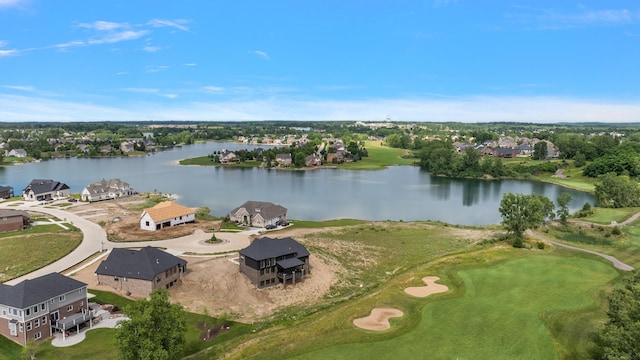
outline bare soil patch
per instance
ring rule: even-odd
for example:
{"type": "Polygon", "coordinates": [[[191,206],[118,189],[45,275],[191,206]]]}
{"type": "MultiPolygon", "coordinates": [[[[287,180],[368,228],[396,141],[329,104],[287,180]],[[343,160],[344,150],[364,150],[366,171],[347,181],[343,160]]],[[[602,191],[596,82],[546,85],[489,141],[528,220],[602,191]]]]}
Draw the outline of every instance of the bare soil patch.
{"type": "Polygon", "coordinates": [[[198,220],[191,224],[184,224],[155,231],[141,230],[139,221],[143,206],[148,199],[143,196],[132,196],[132,197],[88,203],[82,203],[66,210],[74,213],[100,225],[104,228],[110,241],[118,242],[133,241],[141,241],[164,240],[193,234],[196,230],[200,229],[206,232],[210,232],[219,230],[221,225],[221,221],[198,220]]]}
{"type": "Polygon", "coordinates": [[[391,308],[373,308],[369,316],[361,318],[354,319],[353,322],[354,325],[364,329],[371,330],[384,330],[390,328],[389,318],[396,317],[401,317],[405,314],[403,312],[397,309],[391,308]]]}

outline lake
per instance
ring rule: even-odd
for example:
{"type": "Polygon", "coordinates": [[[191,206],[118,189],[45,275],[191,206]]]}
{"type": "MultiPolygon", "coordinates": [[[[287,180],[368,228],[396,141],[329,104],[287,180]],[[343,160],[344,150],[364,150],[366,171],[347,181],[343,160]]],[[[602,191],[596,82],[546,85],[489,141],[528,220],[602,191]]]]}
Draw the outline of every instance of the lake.
{"type": "Polygon", "coordinates": [[[595,205],[594,197],[587,193],[565,189],[556,185],[532,181],[456,179],[433,177],[418,167],[410,166],[395,166],[381,171],[361,171],[330,169],[298,171],[252,168],[239,169],[176,165],[177,160],[210,154],[215,150],[232,150],[251,147],[242,144],[209,142],[178,147],[147,156],[91,159],[85,158],[65,158],[14,166],[0,167],[0,185],[12,186],[17,195],[35,178],[53,179],[68,184],[72,193],[80,193],[88,184],[104,179],[118,178],[129,183],[139,192],[160,192],[178,195],[178,203],[192,207],[208,206],[212,215],[224,216],[236,207],[249,200],[272,202],[287,207],[289,219],[322,220],[345,218],[372,220],[433,220],[466,225],[478,225],[497,224],[502,220],[497,209],[504,193],[542,194],[555,201],[562,191],[569,192],[574,197],[570,204],[571,212],[580,209],[586,201],[595,205]]]}

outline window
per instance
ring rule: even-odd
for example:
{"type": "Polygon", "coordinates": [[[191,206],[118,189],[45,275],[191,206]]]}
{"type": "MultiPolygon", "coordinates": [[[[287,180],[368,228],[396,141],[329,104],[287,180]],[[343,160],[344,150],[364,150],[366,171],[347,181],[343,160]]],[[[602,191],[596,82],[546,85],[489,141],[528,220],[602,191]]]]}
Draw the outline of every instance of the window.
{"type": "Polygon", "coordinates": [[[37,313],[38,311],[38,309],[37,304],[35,307],[34,305],[32,309],[33,313],[37,313]]]}
{"type": "Polygon", "coordinates": [[[145,226],[149,226],[150,225],[149,221],[146,221],[145,224],[145,226]]]}
{"type": "Polygon", "coordinates": [[[41,305],[40,303],[40,310],[43,311],[46,309],[46,303],[42,303],[41,305]]]}
{"type": "Polygon", "coordinates": [[[159,276],[157,279],[156,277],[156,282],[160,282],[161,280],[159,276]]]}
{"type": "Polygon", "coordinates": [[[39,327],[40,325],[40,321],[37,317],[34,321],[34,327],[39,327]]]}
{"type": "Polygon", "coordinates": [[[25,311],[25,315],[28,316],[30,315],[30,310],[28,307],[25,311]]]}
{"type": "Polygon", "coordinates": [[[34,339],[40,339],[41,337],[41,332],[38,332],[34,334],[34,339]]]}
{"type": "Polygon", "coordinates": [[[42,326],[43,324],[44,326],[47,322],[47,317],[45,316],[44,315],[41,319],[42,326]]]}
{"type": "Polygon", "coordinates": [[[55,300],[52,298],[50,301],[51,304],[54,304],[55,300]]]}
{"type": "Polygon", "coordinates": [[[119,280],[118,276],[114,276],[114,281],[118,281],[119,280]]]}
{"type": "Polygon", "coordinates": [[[79,305],[82,306],[84,305],[84,303],[82,300],[79,305]]]}
{"type": "Polygon", "coordinates": [[[19,323],[19,331],[22,332],[23,332],[23,324],[21,323],[19,323]]]}
{"type": "Polygon", "coordinates": [[[67,307],[67,311],[69,312],[73,311],[73,305],[68,305],[67,307]]]}
{"type": "Polygon", "coordinates": [[[31,321],[27,322],[26,323],[26,330],[28,331],[32,330],[32,325],[31,321]]]}
{"type": "Polygon", "coordinates": [[[61,302],[65,300],[65,295],[61,295],[60,297],[59,295],[59,301],[61,302]]]}
{"type": "Polygon", "coordinates": [[[5,309],[2,310],[2,315],[5,316],[7,315],[7,310],[5,309]]]}
{"type": "Polygon", "coordinates": [[[16,309],[12,309],[13,315],[17,315],[17,310],[16,309]]]}

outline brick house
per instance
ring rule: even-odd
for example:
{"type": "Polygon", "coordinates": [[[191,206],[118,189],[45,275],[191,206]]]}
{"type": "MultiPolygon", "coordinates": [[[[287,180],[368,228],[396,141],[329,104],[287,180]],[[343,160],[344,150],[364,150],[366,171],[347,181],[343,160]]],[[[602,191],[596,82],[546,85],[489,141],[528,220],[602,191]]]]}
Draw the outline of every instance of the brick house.
{"type": "Polygon", "coordinates": [[[25,229],[30,226],[30,215],[25,211],[10,209],[0,209],[0,232],[12,231],[25,229]]]}
{"type": "Polygon", "coordinates": [[[255,286],[259,288],[268,287],[281,283],[286,284],[286,280],[291,280],[294,285],[296,280],[305,277],[310,271],[309,257],[310,255],[307,249],[301,244],[291,238],[276,239],[264,237],[256,239],[247,247],[239,251],[239,264],[240,272],[246,275],[255,286]]]}
{"type": "Polygon", "coordinates": [[[183,206],[171,201],[164,202],[161,202],[150,208],[146,208],[141,215],[140,220],[140,228],[144,230],[150,230],[152,231],[159,230],[166,227],[174,226],[186,223],[191,223],[195,222],[195,211],[194,209],[183,206]]]}
{"type": "Polygon", "coordinates": [[[290,167],[292,164],[292,158],[291,154],[287,153],[285,154],[276,154],[276,158],[275,159],[278,165],[284,167],[290,167]]]}
{"type": "Polygon", "coordinates": [[[93,316],[88,307],[87,294],[87,284],[57,273],[51,273],[40,277],[23,281],[15,285],[0,284],[0,334],[17,343],[24,346],[28,340],[34,339],[36,340],[49,338],[57,331],[77,330],[91,320],[93,316]]]}
{"type": "Polygon", "coordinates": [[[4,199],[8,199],[14,196],[14,191],[13,187],[9,186],[0,186],[0,198],[4,199]]]}
{"type": "Polygon", "coordinates": [[[229,217],[230,221],[240,224],[251,226],[262,227],[269,225],[276,225],[278,221],[286,220],[287,213],[287,209],[281,206],[269,202],[253,201],[248,201],[243,204],[229,213],[229,217]]]}
{"type": "Polygon", "coordinates": [[[154,290],[160,288],[170,289],[181,279],[186,270],[187,261],[153,247],[148,246],[138,250],[114,248],[106,259],[102,261],[96,270],[98,284],[110,286],[129,295],[146,297],[154,290]]]}

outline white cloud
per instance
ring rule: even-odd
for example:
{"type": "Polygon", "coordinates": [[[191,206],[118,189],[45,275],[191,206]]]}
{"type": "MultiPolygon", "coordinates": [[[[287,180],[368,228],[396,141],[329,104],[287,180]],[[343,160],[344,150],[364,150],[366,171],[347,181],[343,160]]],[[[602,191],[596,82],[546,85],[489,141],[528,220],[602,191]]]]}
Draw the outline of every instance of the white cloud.
{"type": "Polygon", "coordinates": [[[188,27],[185,24],[189,23],[189,21],[184,19],[171,20],[163,19],[152,19],[146,24],[153,27],[171,27],[184,31],[190,31],[188,27]]]}
{"type": "Polygon", "coordinates": [[[270,59],[270,56],[265,52],[258,50],[254,50],[252,53],[257,55],[266,59],[270,59]]]}
{"type": "Polygon", "coordinates": [[[26,3],[30,1],[31,0],[0,0],[0,8],[7,7],[12,7],[16,6],[16,7],[26,3]]]}
{"type": "Polygon", "coordinates": [[[145,70],[148,73],[154,73],[163,71],[169,69],[169,66],[160,66],[150,65],[146,67],[145,70]]]}
{"type": "Polygon", "coordinates": [[[607,9],[595,10],[580,8],[579,12],[567,13],[559,12],[553,9],[520,8],[527,11],[505,15],[509,18],[536,29],[549,30],[564,29],[591,26],[618,25],[625,25],[634,23],[640,20],[640,11],[636,10],[622,9],[607,9]]]}
{"type": "Polygon", "coordinates": [[[114,74],[120,76],[128,74],[128,72],[122,71],[118,72],[117,72],[114,74]]]}
{"type": "Polygon", "coordinates": [[[198,65],[195,63],[185,63],[184,66],[193,67],[198,65]]]}
{"type": "Polygon", "coordinates": [[[152,53],[161,50],[161,47],[155,46],[145,46],[141,49],[143,49],[143,51],[152,53]]]}
{"type": "Polygon", "coordinates": [[[100,31],[113,31],[119,29],[125,28],[129,30],[130,26],[128,23],[119,23],[104,21],[96,21],[92,23],[81,23],[77,24],[78,27],[85,28],[94,29],[100,31]]]}
{"type": "MultiPolygon", "coordinates": [[[[635,99],[624,101],[604,99],[584,99],[553,97],[520,97],[470,96],[455,98],[374,99],[356,101],[336,100],[299,100],[288,98],[270,97],[262,100],[193,102],[183,100],[166,103],[161,101],[153,102],[120,101],[111,106],[82,102],[62,101],[45,97],[21,96],[0,93],[0,121],[98,121],[121,120],[200,120],[204,121],[229,120],[368,120],[382,120],[388,115],[397,121],[428,122],[482,122],[497,121],[547,123],[578,122],[640,122],[640,102],[635,99]]],[[[167,98],[176,99],[178,95],[147,88],[130,88],[125,91],[155,94],[167,98]]]]}
{"type": "Polygon", "coordinates": [[[35,88],[31,86],[27,86],[9,85],[2,85],[3,89],[4,88],[15,90],[19,90],[22,91],[31,92],[35,91],[35,88]]]}
{"type": "Polygon", "coordinates": [[[11,50],[0,50],[0,58],[5,57],[14,56],[19,54],[19,51],[14,49],[9,49],[11,50]]]}
{"type": "Polygon", "coordinates": [[[204,89],[206,92],[219,93],[224,92],[225,90],[225,88],[211,85],[212,86],[205,86],[204,89]]]}
{"type": "Polygon", "coordinates": [[[86,42],[93,45],[109,43],[114,43],[123,41],[134,40],[139,38],[149,33],[147,30],[140,30],[136,31],[132,30],[126,30],[124,31],[107,34],[104,36],[96,39],[92,39],[86,42]]]}

